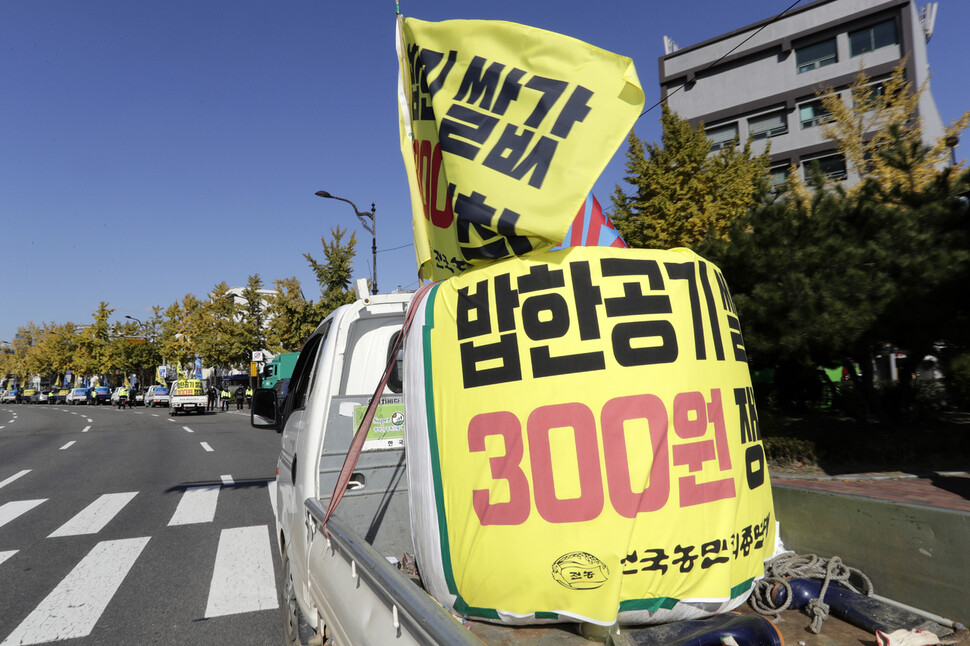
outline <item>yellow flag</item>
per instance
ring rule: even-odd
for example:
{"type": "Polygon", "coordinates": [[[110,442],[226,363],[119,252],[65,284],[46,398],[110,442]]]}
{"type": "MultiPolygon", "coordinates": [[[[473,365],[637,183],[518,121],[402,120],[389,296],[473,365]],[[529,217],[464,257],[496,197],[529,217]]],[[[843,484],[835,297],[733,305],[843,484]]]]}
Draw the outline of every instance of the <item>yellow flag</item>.
{"type": "Polygon", "coordinates": [[[644,97],[632,61],[567,36],[508,22],[457,20],[434,23],[398,17],[398,51],[400,66],[399,109],[402,153],[409,180],[416,254],[420,277],[437,281],[496,260],[546,250],[561,242],[578,209],[644,107],[644,97]]]}

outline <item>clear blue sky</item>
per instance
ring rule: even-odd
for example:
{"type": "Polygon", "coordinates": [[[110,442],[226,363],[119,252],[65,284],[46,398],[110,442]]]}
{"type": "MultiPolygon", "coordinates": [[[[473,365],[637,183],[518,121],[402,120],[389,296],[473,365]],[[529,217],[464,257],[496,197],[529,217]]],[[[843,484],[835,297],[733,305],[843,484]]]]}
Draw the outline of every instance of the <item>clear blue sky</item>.
{"type": "MultiPolygon", "coordinates": [[[[113,319],[148,317],[152,304],[165,307],[190,292],[202,298],[221,280],[238,287],[257,272],[271,288],[273,279],[297,276],[308,298],[318,298],[317,285],[302,253],[322,259],[320,238],[338,224],[358,234],[357,278],[369,276],[370,240],[347,204],[314,196],[321,189],[352,200],[363,211],[376,203],[380,291],[417,287],[407,188],[398,142],[394,0],[329,1],[181,0],[149,3],[120,0],[8,0],[0,5],[0,339],[10,341],[21,323],[88,323],[102,299],[115,309],[113,319]]],[[[510,20],[569,35],[634,59],[650,107],[659,97],[657,70],[665,33],[683,47],[775,15],[789,6],[793,0],[605,0],[580,4],[539,0],[490,0],[476,3],[439,0],[402,0],[402,14],[426,20],[469,18],[510,20]]],[[[941,0],[935,33],[929,45],[933,95],[947,124],[969,107],[970,0],[941,0]]],[[[623,175],[623,148],[619,149],[594,190],[604,203],[623,175]]],[[[638,136],[659,140],[658,108],[635,124],[638,136]]]]}

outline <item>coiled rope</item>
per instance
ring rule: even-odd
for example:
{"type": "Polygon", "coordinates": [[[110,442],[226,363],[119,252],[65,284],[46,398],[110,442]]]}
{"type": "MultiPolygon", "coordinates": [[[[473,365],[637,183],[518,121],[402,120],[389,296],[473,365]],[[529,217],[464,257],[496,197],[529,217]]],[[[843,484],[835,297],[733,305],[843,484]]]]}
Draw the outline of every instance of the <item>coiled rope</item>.
{"type": "Polygon", "coordinates": [[[814,554],[800,555],[790,551],[785,551],[765,562],[765,577],[756,583],[749,600],[750,605],[756,612],[776,619],[792,603],[793,593],[787,579],[794,578],[819,579],[823,581],[819,597],[810,601],[806,607],[812,618],[811,631],[819,635],[823,623],[829,614],[829,605],[823,601],[830,583],[834,581],[854,592],[868,596],[873,595],[873,587],[869,578],[859,570],[845,565],[840,558],[836,556],[826,560],[814,554]],[[783,586],[787,592],[784,603],[776,604],[772,597],[772,591],[777,584],[783,586]],[[863,582],[863,591],[858,590],[848,581],[853,574],[863,582]]]}

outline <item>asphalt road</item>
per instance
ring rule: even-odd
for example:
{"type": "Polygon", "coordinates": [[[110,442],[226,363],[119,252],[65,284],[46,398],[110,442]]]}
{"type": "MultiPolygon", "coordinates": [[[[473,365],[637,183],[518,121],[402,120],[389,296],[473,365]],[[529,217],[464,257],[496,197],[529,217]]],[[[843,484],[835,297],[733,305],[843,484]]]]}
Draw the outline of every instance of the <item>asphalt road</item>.
{"type": "Polygon", "coordinates": [[[277,433],[250,427],[248,411],[170,417],[166,409],[21,404],[0,406],[0,646],[52,643],[70,639],[70,644],[277,644],[282,640],[277,576],[281,565],[274,537],[275,467],[280,445],[277,433]]]}

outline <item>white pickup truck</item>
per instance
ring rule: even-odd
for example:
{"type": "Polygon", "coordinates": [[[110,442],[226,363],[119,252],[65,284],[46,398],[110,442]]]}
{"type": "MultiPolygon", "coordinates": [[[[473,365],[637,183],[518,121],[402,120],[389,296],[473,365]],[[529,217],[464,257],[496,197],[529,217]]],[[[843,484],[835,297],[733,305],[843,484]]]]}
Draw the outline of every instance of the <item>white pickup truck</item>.
{"type": "MultiPolygon", "coordinates": [[[[281,411],[273,390],[259,388],[254,395],[250,422],[257,428],[275,428],[281,435],[282,448],[277,465],[277,533],[282,563],[283,616],[285,644],[385,645],[392,644],[458,645],[463,644],[519,644],[582,645],[592,641],[619,646],[674,644],[722,644],[727,635],[742,644],[779,645],[802,634],[808,621],[802,616],[776,628],[749,609],[716,615],[699,629],[696,621],[684,621],[674,626],[606,626],[583,622],[515,626],[458,616],[431,596],[414,566],[415,542],[409,507],[409,459],[405,452],[403,433],[371,431],[347,485],[341,506],[323,526],[327,508],[363,411],[368,405],[387,365],[395,364],[379,401],[385,408],[377,417],[391,419],[395,410],[402,410],[402,353],[391,356],[412,294],[367,295],[358,284],[359,301],[334,311],[307,340],[294,369],[289,396],[281,411]],[[713,629],[720,636],[714,641],[699,639],[713,629]]],[[[835,618],[825,625],[830,643],[856,643],[867,634],[835,618]]]]}
{"type": "MultiPolygon", "coordinates": [[[[391,294],[366,297],[333,312],[305,343],[295,366],[284,410],[278,411],[276,393],[271,389],[256,389],[251,413],[254,427],[275,427],[282,432],[282,449],[278,465],[277,513],[279,546],[282,554],[285,624],[287,643],[299,643],[298,630],[301,615],[314,631],[325,632],[342,644],[400,644],[395,635],[400,632],[429,635],[423,643],[470,643],[468,633],[384,557],[415,553],[410,530],[403,443],[394,438],[391,450],[365,453],[339,513],[329,521],[330,540],[319,530],[323,515],[352,438],[353,413],[368,404],[384,370],[390,341],[400,330],[411,294],[391,294]],[[337,595],[336,582],[351,581],[350,576],[367,578],[366,591],[389,588],[411,607],[390,603],[388,598],[375,597],[358,586],[348,586],[337,595]]],[[[384,392],[389,401],[400,398],[398,381],[384,392]]]]}
{"type": "Polygon", "coordinates": [[[169,390],[169,415],[174,416],[180,413],[195,412],[201,414],[205,413],[208,401],[201,381],[197,379],[180,379],[172,384],[169,390]]]}

